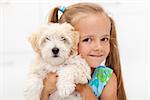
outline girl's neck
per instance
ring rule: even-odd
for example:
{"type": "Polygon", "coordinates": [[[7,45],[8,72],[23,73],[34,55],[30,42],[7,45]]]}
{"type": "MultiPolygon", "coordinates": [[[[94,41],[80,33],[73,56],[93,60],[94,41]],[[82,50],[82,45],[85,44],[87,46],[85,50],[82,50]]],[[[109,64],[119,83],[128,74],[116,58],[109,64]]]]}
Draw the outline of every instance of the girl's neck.
{"type": "Polygon", "coordinates": [[[93,75],[95,68],[92,68],[91,66],[91,75],[93,75]]]}

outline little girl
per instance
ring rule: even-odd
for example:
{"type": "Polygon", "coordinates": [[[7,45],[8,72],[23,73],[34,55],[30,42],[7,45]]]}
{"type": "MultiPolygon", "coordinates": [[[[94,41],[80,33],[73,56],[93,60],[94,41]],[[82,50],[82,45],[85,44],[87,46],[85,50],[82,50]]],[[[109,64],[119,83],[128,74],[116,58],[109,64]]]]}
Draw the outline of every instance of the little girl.
{"type": "MultiPolygon", "coordinates": [[[[55,7],[49,17],[49,22],[58,23],[62,23],[67,22],[71,24],[80,34],[80,38],[78,50],[80,55],[87,61],[92,70],[92,74],[91,72],[92,78],[88,84],[82,85],[78,84],[76,88],[76,92],[77,91],[81,94],[84,99],[85,100],[126,100],[126,96],[123,84],[119,54],[117,42],[116,32],[113,20],[107,14],[100,6],[92,3],[79,3],[70,6],[66,8],[64,7],[55,7]],[[58,11],[60,11],[63,13],[59,19],[58,17],[58,11]],[[106,62],[105,63],[102,67],[102,62],[106,62]]],[[[57,75],[54,73],[49,73],[47,77],[47,78],[44,79],[44,88],[41,95],[41,100],[48,100],[48,96],[56,90],[57,75]]]]}

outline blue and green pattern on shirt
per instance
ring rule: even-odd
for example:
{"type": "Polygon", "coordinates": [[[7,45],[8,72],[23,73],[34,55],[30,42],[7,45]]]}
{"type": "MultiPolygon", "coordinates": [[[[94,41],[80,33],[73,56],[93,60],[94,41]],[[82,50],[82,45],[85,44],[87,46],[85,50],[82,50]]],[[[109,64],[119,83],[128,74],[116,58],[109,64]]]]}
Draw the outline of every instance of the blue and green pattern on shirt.
{"type": "Polygon", "coordinates": [[[105,66],[100,66],[96,68],[92,76],[92,78],[89,82],[88,85],[89,83],[89,85],[92,89],[95,94],[98,98],[100,97],[101,93],[108,81],[112,75],[113,71],[112,69],[105,66]]]}

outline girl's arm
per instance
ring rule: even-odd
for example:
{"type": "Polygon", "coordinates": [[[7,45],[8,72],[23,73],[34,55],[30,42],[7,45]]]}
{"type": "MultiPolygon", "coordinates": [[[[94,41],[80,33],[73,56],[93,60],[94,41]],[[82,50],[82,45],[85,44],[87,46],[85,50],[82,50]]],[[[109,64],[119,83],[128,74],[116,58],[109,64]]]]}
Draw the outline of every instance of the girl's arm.
{"type": "Polygon", "coordinates": [[[117,78],[115,74],[113,73],[111,78],[110,78],[103,91],[102,92],[100,99],[101,98],[100,100],[117,100],[117,78]]]}
{"type": "Polygon", "coordinates": [[[49,100],[49,91],[48,93],[44,87],[41,94],[41,96],[40,100],[49,100]]]}
{"type": "MultiPolygon", "coordinates": [[[[101,97],[100,95],[100,100],[117,100],[117,78],[115,74],[113,73],[111,78],[109,80],[107,84],[102,92],[101,97]]],[[[83,99],[84,100],[98,100],[98,99],[94,94],[92,90],[88,84],[83,85],[79,84],[76,86],[76,90],[82,95],[83,99]]]]}
{"type": "Polygon", "coordinates": [[[76,86],[76,90],[80,93],[83,98],[83,100],[98,100],[98,98],[97,98],[88,84],[84,84],[84,85],[79,84],[76,86]]]}
{"type": "Polygon", "coordinates": [[[43,84],[44,86],[42,91],[40,100],[49,100],[49,95],[53,93],[56,89],[57,75],[54,73],[48,73],[47,77],[43,80],[43,84]]]}

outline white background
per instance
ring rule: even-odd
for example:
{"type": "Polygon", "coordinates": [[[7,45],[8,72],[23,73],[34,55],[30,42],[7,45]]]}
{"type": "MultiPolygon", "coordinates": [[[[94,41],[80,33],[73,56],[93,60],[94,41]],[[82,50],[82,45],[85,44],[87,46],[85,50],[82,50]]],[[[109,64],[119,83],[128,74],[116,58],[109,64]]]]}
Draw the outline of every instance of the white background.
{"type": "Polygon", "coordinates": [[[67,6],[74,3],[85,1],[94,2],[101,5],[113,18],[115,21],[117,31],[119,46],[121,59],[124,82],[128,100],[150,100],[150,67],[149,69],[150,61],[150,40],[149,27],[150,19],[149,21],[150,13],[150,9],[148,8],[149,4],[148,1],[140,0],[81,0],[39,0],[0,0],[0,100],[24,100],[23,95],[23,84],[26,77],[27,71],[28,66],[34,58],[34,53],[30,45],[27,40],[28,35],[38,28],[41,24],[46,23],[48,14],[51,8],[59,5],[63,5],[67,6]]]}

